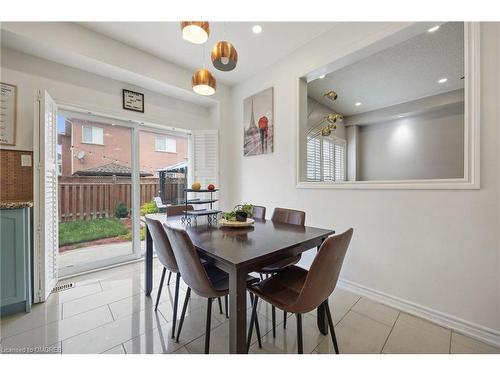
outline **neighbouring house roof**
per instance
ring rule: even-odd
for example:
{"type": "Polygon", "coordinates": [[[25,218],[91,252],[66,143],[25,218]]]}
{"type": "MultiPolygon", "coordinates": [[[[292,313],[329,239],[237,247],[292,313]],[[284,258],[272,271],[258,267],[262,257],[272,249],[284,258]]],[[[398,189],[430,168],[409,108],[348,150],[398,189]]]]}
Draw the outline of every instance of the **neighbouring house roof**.
{"type": "Polygon", "coordinates": [[[182,170],[187,168],[187,162],[185,161],[174,164],[156,170],[159,172],[163,171],[172,172],[178,172],[182,170]]]}
{"type": "MultiPolygon", "coordinates": [[[[131,168],[114,162],[113,162],[99,166],[81,170],[75,172],[73,175],[78,176],[131,176],[132,172],[131,168]]],[[[143,177],[149,176],[153,176],[153,174],[144,171],[140,171],[140,176],[143,177]]]]}

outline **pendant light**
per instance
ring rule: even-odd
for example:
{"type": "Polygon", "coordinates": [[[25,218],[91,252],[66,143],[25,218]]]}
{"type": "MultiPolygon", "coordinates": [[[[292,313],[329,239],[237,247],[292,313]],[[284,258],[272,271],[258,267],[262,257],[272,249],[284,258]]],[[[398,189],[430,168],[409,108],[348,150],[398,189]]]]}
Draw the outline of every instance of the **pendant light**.
{"type": "Polygon", "coordinates": [[[238,59],[238,55],[236,50],[233,45],[229,42],[225,41],[220,41],[215,44],[212,50],[211,55],[211,59],[213,64],[215,68],[221,71],[229,71],[233,70],[236,66],[238,59]]]}
{"type": "Polygon", "coordinates": [[[198,70],[193,74],[192,79],[192,83],[193,91],[198,94],[206,96],[213,95],[216,90],[216,79],[209,70],[204,68],[198,70]]]}
{"type": "Polygon", "coordinates": [[[183,39],[195,44],[201,44],[205,43],[208,39],[210,31],[209,28],[209,22],[203,21],[182,21],[181,24],[182,35],[183,39]]]}

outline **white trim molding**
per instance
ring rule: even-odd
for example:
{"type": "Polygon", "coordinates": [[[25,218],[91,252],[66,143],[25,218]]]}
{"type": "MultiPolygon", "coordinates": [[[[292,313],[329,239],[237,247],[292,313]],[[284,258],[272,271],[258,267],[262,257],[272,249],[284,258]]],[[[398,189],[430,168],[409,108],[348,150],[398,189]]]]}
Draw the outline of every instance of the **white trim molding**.
{"type": "MultiPolygon", "coordinates": [[[[296,106],[297,110],[296,123],[296,188],[305,189],[423,189],[431,190],[454,189],[480,189],[480,183],[480,60],[480,22],[464,22],[464,49],[465,53],[464,60],[465,72],[464,149],[464,178],[444,179],[409,180],[365,181],[323,182],[310,182],[304,181],[303,160],[303,147],[301,143],[301,121],[303,108],[300,104],[305,91],[304,87],[308,74],[296,78],[296,106]]],[[[388,47],[383,40],[378,42],[378,46],[370,45],[341,58],[335,70],[345,65],[346,61],[353,62],[359,60],[359,56],[363,57],[367,54],[364,50],[379,50],[388,47]]],[[[404,31],[400,31],[402,35],[414,35],[404,31]]]]}
{"type": "Polygon", "coordinates": [[[361,296],[368,298],[399,310],[406,313],[420,317],[468,336],[497,347],[500,347],[500,331],[489,328],[430,308],[407,300],[384,293],[345,279],[339,279],[338,283],[338,287],[361,296]]]}

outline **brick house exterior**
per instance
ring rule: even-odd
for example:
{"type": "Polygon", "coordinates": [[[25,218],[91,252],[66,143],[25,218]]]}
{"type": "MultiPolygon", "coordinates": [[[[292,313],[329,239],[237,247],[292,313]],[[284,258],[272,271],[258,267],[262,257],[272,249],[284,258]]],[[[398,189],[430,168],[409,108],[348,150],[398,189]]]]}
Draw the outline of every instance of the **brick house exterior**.
{"type": "MultiPolygon", "coordinates": [[[[65,120],[64,133],[58,134],[58,140],[60,156],[60,168],[62,176],[70,176],[81,170],[98,167],[113,162],[130,167],[132,159],[131,154],[131,129],[124,127],[72,118],[67,118],[65,120]]],[[[140,131],[140,170],[158,176],[158,170],[187,160],[188,147],[187,139],[181,137],[167,136],[165,141],[165,136],[147,131],[140,131]],[[168,146],[160,151],[158,144],[168,146]]]]}

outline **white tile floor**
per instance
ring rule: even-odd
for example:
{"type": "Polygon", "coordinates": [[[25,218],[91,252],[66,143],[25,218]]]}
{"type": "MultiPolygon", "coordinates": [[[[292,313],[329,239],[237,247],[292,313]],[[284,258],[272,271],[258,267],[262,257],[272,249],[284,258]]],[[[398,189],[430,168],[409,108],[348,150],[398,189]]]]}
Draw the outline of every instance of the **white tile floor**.
{"type": "MultiPolygon", "coordinates": [[[[138,353],[173,353],[177,354],[202,353],[204,348],[206,300],[192,295],[179,344],[171,338],[172,307],[175,277],[168,288],[165,286],[157,313],[152,310],[157,293],[155,288],[150,299],[143,294],[143,262],[122,266],[73,278],[63,282],[74,281],[77,287],[52,295],[46,303],[35,305],[30,314],[19,314],[1,319],[0,323],[1,351],[23,348],[47,347],[63,353],[107,353],[111,354],[138,353]]],[[[341,353],[500,353],[499,349],[419,318],[415,317],[341,289],[337,289],[329,300],[341,353]]],[[[297,347],[295,318],[290,314],[284,330],[282,313],[277,312],[277,329],[276,338],[272,338],[270,306],[262,302],[259,306],[259,318],[263,347],[259,349],[254,333],[250,353],[296,353],[297,347]]],[[[333,347],[329,336],[324,336],[317,331],[315,312],[303,316],[304,353],[333,353],[333,347]]],[[[214,302],[211,329],[211,353],[227,353],[229,326],[227,318],[219,313],[217,303],[214,302]]],[[[155,259],[154,287],[158,286],[161,273],[161,268],[155,259]]],[[[179,315],[187,285],[181,283],[179,315]]]]}

